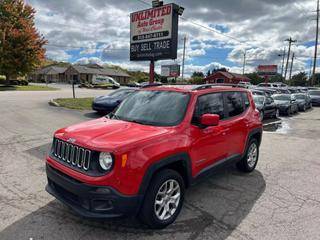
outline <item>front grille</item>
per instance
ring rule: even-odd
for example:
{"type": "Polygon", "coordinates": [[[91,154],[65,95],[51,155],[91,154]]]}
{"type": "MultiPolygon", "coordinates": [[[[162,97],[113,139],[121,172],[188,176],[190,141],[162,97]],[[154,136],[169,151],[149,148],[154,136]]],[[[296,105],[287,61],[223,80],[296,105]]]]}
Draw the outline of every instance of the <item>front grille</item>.
{"type": "Polygon", "coordinates": [[[91,150],[86,149],[72,144],[58,139],[54,138],[52,148],[52,155],[56,158],[66,163],[82,170],[87,171],[89,170],[92,156],[92,154],[91,150]]]}

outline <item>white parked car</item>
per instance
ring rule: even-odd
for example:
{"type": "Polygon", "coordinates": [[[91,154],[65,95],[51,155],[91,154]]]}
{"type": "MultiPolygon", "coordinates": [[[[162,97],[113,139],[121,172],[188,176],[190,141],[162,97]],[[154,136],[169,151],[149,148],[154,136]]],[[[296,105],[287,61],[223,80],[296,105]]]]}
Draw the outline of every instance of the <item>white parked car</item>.
{"type": "Polygon", "coordinates": [[[119,88],[120,86],[120,85],[117,81],[112,78],[107,76],[95,75],[94,75],[92,79],[92,84],[97,85],[110,85],[110,87],[115,88],[119,88]]]}

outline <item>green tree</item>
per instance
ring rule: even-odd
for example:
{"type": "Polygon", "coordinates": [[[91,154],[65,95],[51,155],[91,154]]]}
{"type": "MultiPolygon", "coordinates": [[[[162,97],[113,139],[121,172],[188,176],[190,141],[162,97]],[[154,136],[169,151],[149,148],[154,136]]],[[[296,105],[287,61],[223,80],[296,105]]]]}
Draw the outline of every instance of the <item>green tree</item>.
{"type": "Polygon", "coordinates": [[[284,78],[280,75],[282,74],[277,74],[273,76],[268,79],[268,82],[283,82],[284,78]]]}
{"type": "Polygon", "coordinates": [[[47,42],[37,31],[34,22],[35,10],[29,5],[25,4],[23,0],[0,0],[0,68],[0,74],[6,75],[7,83],[8,85],[10,78],[15,78],[18,76],[22,76],[35,70],[45,59],[45,50],[43,47],[47,42]]]}
{"type": "Polygon", "coordinates": [[[191,78],[190,81],[191,84],[204,84],[205,82],[203,77],[197,76],[195,76],[191,78]]]}
{"type": "Polygon", "coordinates": [[[191,77],[193,78],[195,77],[199,77],[204,78],[205,76],[203,72],[199,71],[198,72],[196,71],[194,72],[193,73],[191,77]]]}
{"type": "Polygon", "coordinates": [[[259,76],[257,72],[255,72],[251,73],[245,74],[247,77],[251,79],[251,83],[255,85],[259,84],[260,83],[264,82],[264,79],[263,78],[259,76]]]}
{"type": "Polygon", "coordinates": [[[306,72],[301,72],[297,74],[296,73],[293,77],[292,75],[291,84],[294,86],[305,86],[307,85],[307,81],[308,77],[306,72]]]}

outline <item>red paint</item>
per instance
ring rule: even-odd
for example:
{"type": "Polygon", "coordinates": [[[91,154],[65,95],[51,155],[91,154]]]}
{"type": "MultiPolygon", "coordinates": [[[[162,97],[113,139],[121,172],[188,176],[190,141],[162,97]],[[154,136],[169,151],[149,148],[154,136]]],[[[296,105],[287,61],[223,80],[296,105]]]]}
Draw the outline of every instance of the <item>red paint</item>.
{"type": "Polygon", "coordinates": [[[247,90],[227,87],[219,87],[210,89],[195,91],[191,91],[189,87],[178,88],[176,87],[156,87],[147,90],[163,90],[185,92],[189,92],[191,96],[187,112],[184,119],[178,126],[170,127],[160,127],[148,126],[117,120],[111,120],[102,118],[82,123],[61,129],[55,133],[55,137],[65,140],[72,138],[76,139],[77,144],[86,148],[98,151],[112,152],[115,157],[115,164],[113,170],[104,176],[98,177],[93,177],[80,173],[62,165],[49,157],[47,157],[47,163],[68,175],[82,182],[93,185],[106,186],[110,186],[117,190],[122,194],[131,195],[137,194],[143,178],[149,166],[168,156],[183,152],[189,153],[192,163],[192,176],[197,175],[202,169],[211,165],[219,160],[235,154],[243,154],[249,132],[253,129],[262,127],[259,117],[259,113],[256,109],[251,94],[248,92],[251,105],[243,114],[226,120],[220,120],[218,126],[211,126],[203,129],[191,124],[192,117],[198,96],[212,92],[235,91],[243,91],[247,92],[247,90]],[[125,166],[122,166],[122,155],[127,153],[127,160],[125,166]]]}

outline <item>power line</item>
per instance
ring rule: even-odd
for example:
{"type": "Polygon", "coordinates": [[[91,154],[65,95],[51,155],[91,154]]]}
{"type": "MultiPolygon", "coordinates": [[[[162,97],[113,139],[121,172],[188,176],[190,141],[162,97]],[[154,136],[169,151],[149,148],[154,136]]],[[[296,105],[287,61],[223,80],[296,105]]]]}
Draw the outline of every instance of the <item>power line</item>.
{"type": "MultiPolygon", "coordinates": [[[[196,26],[201,27],[207,30],[218,34],[234,40],[240,43],[245,43],[245,42],[234,37],[227,34],[221,33],[220,31],[216,30],[215,29],[201,24],[191,20],[185,17],[181,16],[180,17],[180,18],[196,26]]],[[[151,6],[153,5],[143,0],[136,0],[146,5],[151,6]]]]}

